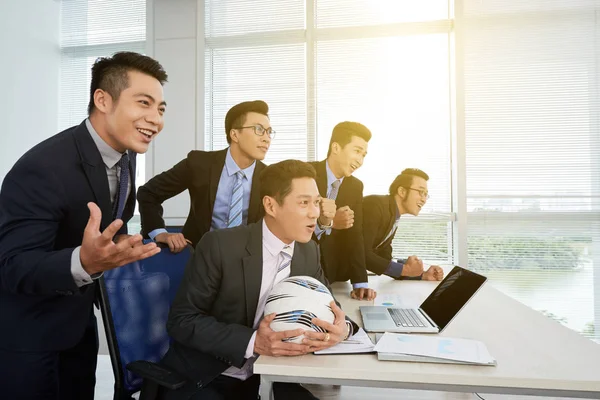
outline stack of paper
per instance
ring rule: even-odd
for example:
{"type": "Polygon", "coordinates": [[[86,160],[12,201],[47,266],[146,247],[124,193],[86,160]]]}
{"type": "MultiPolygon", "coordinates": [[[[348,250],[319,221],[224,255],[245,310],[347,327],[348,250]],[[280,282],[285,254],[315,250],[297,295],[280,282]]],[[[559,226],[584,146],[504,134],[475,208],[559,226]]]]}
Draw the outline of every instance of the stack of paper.
{"type": "Polygon", "coordinates": [[[370,353],[374,352],[374,345],[369,337],[365,331],[361,327],[358,332],[352,336],[349,340],[343,341],[338,344],[327,349],[315,352],[314,354],[320,355],[327,354],[347,354],[366,353],[370,353]]]}
{"type": "Polygon", "coordinates": [[[496,365],[496,360],[492,357],[484,343],[474,340],[444,337],[442,336],[386,333],[381,336],[373,350],[377,351],[379,360],[400,361],[408,361],[481,365],[496,365]]]}

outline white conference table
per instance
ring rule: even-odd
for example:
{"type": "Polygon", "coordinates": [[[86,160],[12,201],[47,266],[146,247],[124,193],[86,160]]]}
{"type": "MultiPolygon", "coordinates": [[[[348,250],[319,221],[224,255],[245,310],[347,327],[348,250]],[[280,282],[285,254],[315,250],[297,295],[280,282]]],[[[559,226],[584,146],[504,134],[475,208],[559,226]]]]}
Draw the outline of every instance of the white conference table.
{"type": "MultiPolygon", "coordinates": [[[[413,389],[454,392],[467,392],[588,398],[600,398],[600,345],[567,328],[500,292],[487,282],[440,335],[444,336],[482,340],[497,361],[497,367],[447,364],[378,361],[376,354],[334,355],[308,355],[296,357],[275,357],[261,356],[254,365],[254,373],[261,374],[261,399],[272,399],[272,382],[280,382],[413,389]]],[[[419,305],[436,286],[438,282],[396,281],[388,277],[369,276],[370,287],[381,293],[399,293],[410,304],[419,305]]],[[[345,282],[331,285],[335,296],[348,316],[362,326],[362,320],[357,306],[373,303],[349,298],[350,284],[345,282]]]]}

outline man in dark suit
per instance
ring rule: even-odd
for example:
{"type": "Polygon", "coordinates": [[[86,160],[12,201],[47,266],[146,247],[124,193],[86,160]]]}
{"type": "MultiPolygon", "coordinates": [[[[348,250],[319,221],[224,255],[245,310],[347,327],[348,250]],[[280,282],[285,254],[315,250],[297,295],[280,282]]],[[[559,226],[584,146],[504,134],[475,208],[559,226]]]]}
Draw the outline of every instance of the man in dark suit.
{"type": "Polygon", "coordinates": [[[384,274],[397,279],[442,280],[444,271],[438,266],[432,266],[424,272],[423,262],[415,255],[402,260],[392,260],[392,243],[397,230],[401,215],[408,214],[417,216],[429,197],[427,185],[429,177],[426,173],[418,169],[408,168],[396,177],[390,186],[388,195],[376,195],[366,196],[363,201],[363,235],[364,239],[367,269],[379,275],[384,274]]]}
{"type": "Polygon", "coordinates": [[[327,279],[331,282],[351,280],[353,286],[352,297],[358,299],[373,300],[376,295],[375,290],[369,289],[366,269],[362,228],[363,219],[362,215],[363,183],[352,175],[362,165],[368,149],[368,142],[371,138],[371,132],[364,125],[354,122],[341,122],[334,127],[330,141],[327,160],[312,163],[317,172],[317,182],[320,194],[323,199],[321,203],[321,212],[314,238],[318,241],[323,258],[323,267],[327,279]]]}
{"type": "Polygon", "coordinates": [[[168,77],[158,62],[141,54],[125,52],[97,60],[93,67],[88,118],[79,125],[68,129],[35,146],[19,159],[4,179],[0,195],[0,398],[15,400],[85,400],[94,398],[95,373],[98,342],[96,322],[93,311],[96,283],[102,272],[156,254],[159,250],[154,243],[143,246],[141,235],[128,236],[125,224],[133,214],[135,203],[134,179],[136,153],[145,153],[151,140],[162,130],[165,106],[162,85],[168,77]]]}
{"type": "Polygon", "coordinates": [[[265,165],[261,162],[265,157],[275,133],[271,127],[268,115],[268,105],[262,101],[252,101],[238,104],[231,108],[225,116],[225,130],[229,147],[223,150],[210,152],[200,151],[191,151],[186,158],[169,170],[157,175],[138,189],[139,212],[141,216],[142,234],[158,242],[168,244],[171,251],[178,252],[184,249],[188,240],[194,247],[206,231],[227,228],[258,221],[261,215],[258,181],[258,177],[265,165]],[[189,192],[191,205],[189,214],[181,233],[169,233],[165,230],[162,203],[187,189],[189,192]]]}
{"type": "MultiPolygon", "coordinates": [[[[269,328],[275,314],[263,316],[266,300],[273,285],[290,276],[304,275],[314,277],[329,286],[320,267],[318,247],[311,239],[319,213],[320,198],[315,180],[315,169],[305,162],[288,160],[266,167],[260,177],[261,195],[266,215],[262,221],[246,226],[208,232],[201,240],[189,264],[171,309],[167,327],[173,342],[162,362],[190,380],[182,389],[164,394],[164,399],[257,399],[260,378],[251,371],[258,355],[283,356],[300,355],[333,346],[348,337],[358,328],[353,322],[346,320],[343,312],[334,301],[330,304],[335,314],[334,324],[317,319],[312,322],[325,329],[327,333],[306,331],[303,344],[288,343],[283,340],[302,334],[303,330],[275,332],[269,328]]],[[[297,384],[274,384],[275,399],[314,399],[311,393],[297,384]]]]}

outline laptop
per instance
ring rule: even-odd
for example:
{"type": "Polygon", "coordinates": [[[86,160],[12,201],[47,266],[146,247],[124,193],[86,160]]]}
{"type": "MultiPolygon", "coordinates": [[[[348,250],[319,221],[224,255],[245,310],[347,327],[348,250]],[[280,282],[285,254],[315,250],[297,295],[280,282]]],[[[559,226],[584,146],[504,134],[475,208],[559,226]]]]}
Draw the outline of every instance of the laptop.
{"type": "Polygon", "coordinates": [[[483,276],[456,265],[447,276],[440,282],[436,288],[417,309],[413,309],[379,306],[360,306],[360,311],[362,315],[364,329],[368,332],[421,333],[438,333],[442,331],[483,285],[487,278],[483,276]]]}

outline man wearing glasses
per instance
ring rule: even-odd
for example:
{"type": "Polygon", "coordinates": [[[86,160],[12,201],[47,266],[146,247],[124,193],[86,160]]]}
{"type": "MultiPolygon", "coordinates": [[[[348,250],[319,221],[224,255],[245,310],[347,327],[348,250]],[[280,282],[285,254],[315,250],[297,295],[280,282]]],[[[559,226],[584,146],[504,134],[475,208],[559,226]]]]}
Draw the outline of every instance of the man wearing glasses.
{"type": "Polygon", "coordinates": [[[363,201],[363,234],[367,269],[379,275],[384,274],[397,279],[418,279],[440,281],[443,277],[443,270],[438,266],[432,266],[424,271],[423,263],[418,257],[413,255],[403,260],[392,260],[392,242],[397,230],[401,215],[406,214],[417,216],[429,197],[427,183],[429,176],[424,172],[418,169],[408,168],[395,178],[389,189],[389,195],[376,195],[366,196],[363,201]]]}
{"type": "Polygon", "coordinates": [[[258,178],[265,165],[262,161],[265,157],[275,133],[271,128],[268,112],[268,105],[263,101],[258,100],[237,104],[228,111],[225,118],[225,130],[229,147],[223,150],[208,152],[195,150],[190,152],[186,158],[167,171],[156,176],[138,189],[139,212],[141,216],[142,234],[158,242],[167,244],[172,252],[178,252],[184,249],[187,243],[195,246],[205,232],[211,230],[229,228],[258,221],[263,214],[259,195],[258,178]],[[187,189],[190,194],[191,205],[189,214],[181,233],[168,233],[165,228],[162,203],[187,189]]]}

